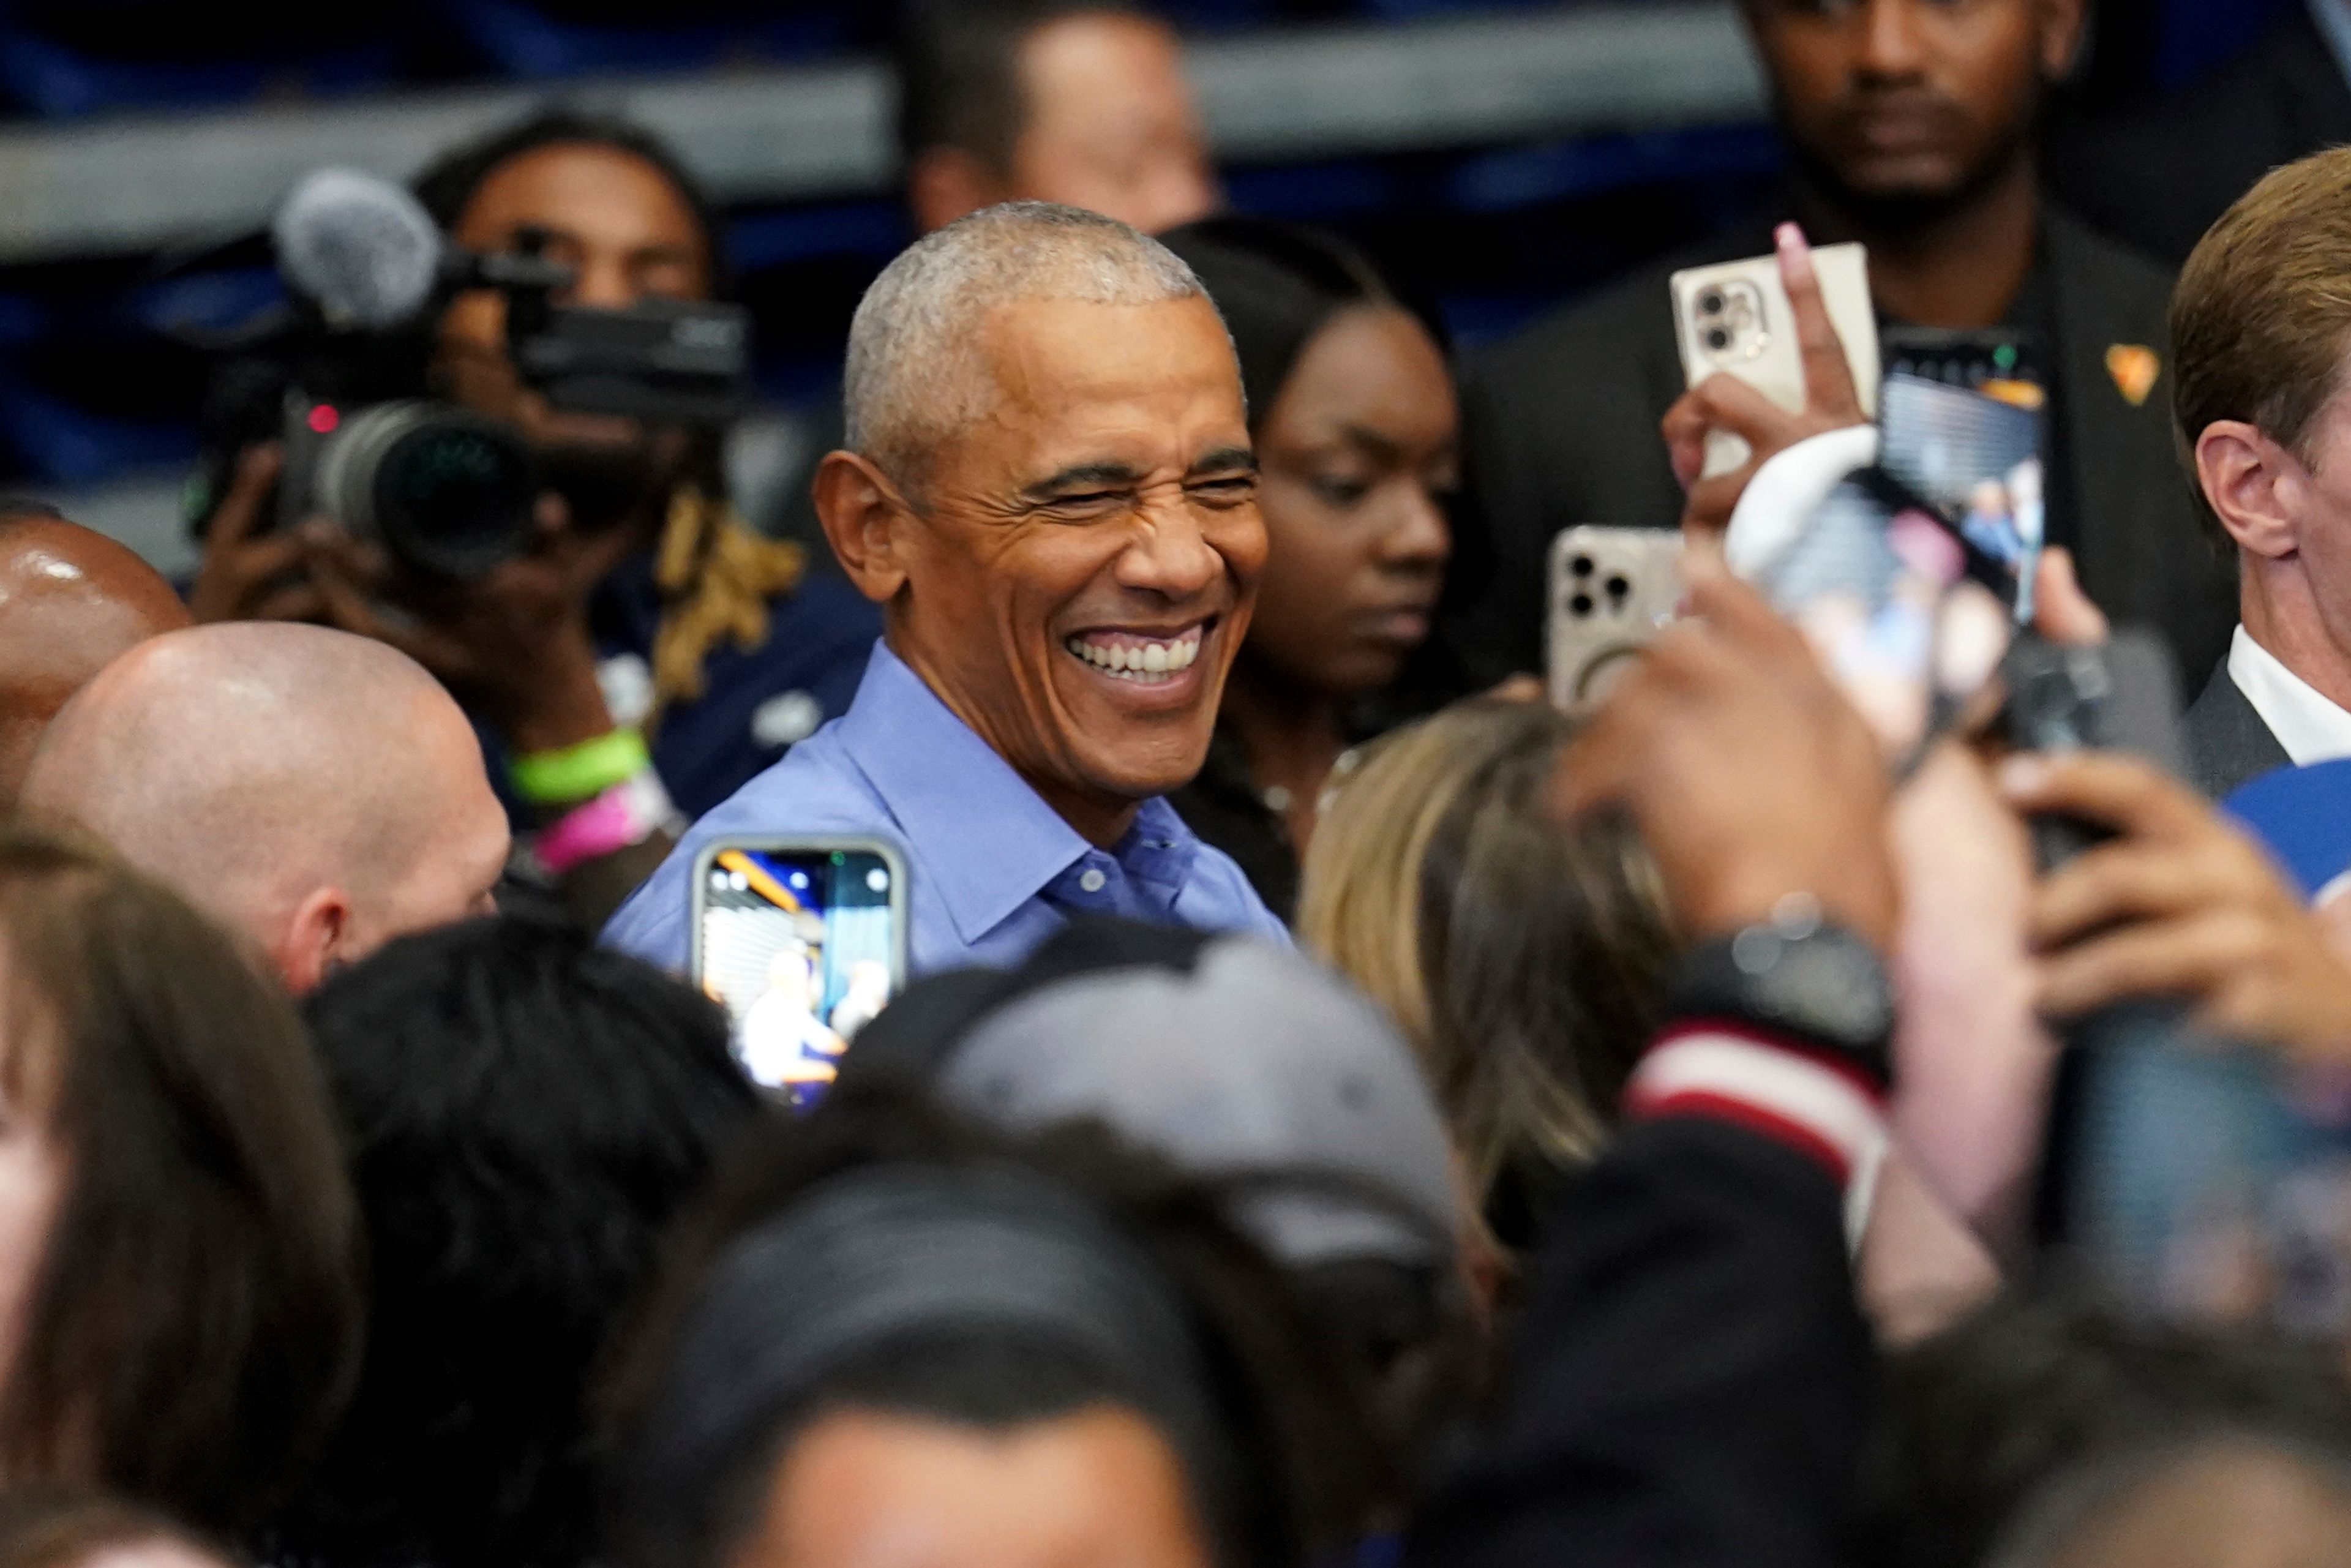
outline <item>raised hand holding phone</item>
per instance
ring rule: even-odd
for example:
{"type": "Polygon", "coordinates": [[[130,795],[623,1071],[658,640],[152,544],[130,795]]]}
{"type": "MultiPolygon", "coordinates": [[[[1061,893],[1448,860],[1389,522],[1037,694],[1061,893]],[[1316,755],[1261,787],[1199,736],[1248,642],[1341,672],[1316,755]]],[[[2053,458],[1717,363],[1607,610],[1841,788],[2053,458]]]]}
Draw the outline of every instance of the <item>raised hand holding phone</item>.
{"type": "MultiPolygon", "coordinates": [[[[1774,230],[1776,271],[1786,298],[1802,387],[1802,406],[1792,409],[1729,369],[1698,375],[1708,361],[1684,334],[1683,353],[1694,384],[1667,413],[1660,425],[1677,476],[1687,494],[1682,528],[1718,534],[1724,529],[1745,486],[1761,465],[1779,452],[1813,434],[1870,423],[1875,391],[1876,351],[1865,275],[1857,286],[1858,306],[1847,302],[1845,330],[1839,332],[1813,251],[1799,226],[1790,222],[1774,230]],[[1748,447],[1746,460],[1729,472],[1709,473],[1709,436],[1725,433],[1737,437],[1748,447]]],[[[1696,274],[1677,275],[1676,314],[1683,315],[1683,298],[1706,294],[1710,287],[1696,274]]]]}

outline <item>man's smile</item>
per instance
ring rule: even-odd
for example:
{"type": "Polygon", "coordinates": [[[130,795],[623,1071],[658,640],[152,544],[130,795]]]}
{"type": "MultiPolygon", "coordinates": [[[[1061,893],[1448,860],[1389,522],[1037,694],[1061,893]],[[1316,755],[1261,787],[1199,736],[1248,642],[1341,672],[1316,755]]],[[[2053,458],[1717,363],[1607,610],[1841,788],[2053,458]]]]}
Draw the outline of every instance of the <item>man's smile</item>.
{"type": "Polygon", "coordinates": [[[1072,634],[1063,640],[1063,648],[1098,674],[1138,685],[1155,686],[1185,684],[1199,654],[1206,634],[1214,628],[1217,618],[1211,617],[1185,628],[1156,631],[1095,629],[1072,634]]]}

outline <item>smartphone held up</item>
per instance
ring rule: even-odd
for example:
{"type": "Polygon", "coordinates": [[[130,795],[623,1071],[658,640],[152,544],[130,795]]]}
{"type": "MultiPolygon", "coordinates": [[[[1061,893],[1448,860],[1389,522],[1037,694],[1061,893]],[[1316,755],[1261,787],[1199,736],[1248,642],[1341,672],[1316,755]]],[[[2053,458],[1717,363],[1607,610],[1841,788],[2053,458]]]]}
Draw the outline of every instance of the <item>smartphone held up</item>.
{"type": "Polygon", "coordinates": [[[906,968],[906,873],[896,849],[876,839],[803,839],[718,842],[701,854],[694,881],[691,967],[695,983],[727,1010],[737,1058],[753,1081],[805,1108],[831,1086],[850,1044],[904,984],[906,968]]]}

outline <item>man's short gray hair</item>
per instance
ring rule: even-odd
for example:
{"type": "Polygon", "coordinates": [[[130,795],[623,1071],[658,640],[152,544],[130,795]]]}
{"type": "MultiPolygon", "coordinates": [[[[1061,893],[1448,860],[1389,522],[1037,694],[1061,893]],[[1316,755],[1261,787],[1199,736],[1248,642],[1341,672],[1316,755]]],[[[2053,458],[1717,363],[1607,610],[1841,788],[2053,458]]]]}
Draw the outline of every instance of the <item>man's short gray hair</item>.
{"type": "Polygon", "coordinates": [[[894,259],[866,291],[852,319],[845,371],[846,444],[903,486],[920,485],[925,459],[939,444],[984,417],[994,388],[977,340],[986,314],[997,306],[1033,300],[1073,300],[1109,305],[1138,305],[1207,295],[1189,266],[1161,243],[1116,220],[1074,207],[1041,202],[1015,202],[982,209],[922,238],[894,259]]]}

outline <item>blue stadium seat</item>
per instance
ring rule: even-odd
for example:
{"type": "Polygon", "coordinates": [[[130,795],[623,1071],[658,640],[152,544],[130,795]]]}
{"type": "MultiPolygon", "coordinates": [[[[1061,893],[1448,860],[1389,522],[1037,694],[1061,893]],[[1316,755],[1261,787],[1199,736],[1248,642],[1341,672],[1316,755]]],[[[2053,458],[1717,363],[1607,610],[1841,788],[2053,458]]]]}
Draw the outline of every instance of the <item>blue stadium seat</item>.
{"type": "Polygon", "coordinates": [[[48,117],[146,109],[191,109],[289,95],[329,96],[386,86],[399,78],[409,50],[390,8],[303,13],[252,5],[191,5],[176,0],[18,0],[0,7],[0,91],[20,107],[48,117]]]}
{"type": "Polygon", "coordinates": [[[800,59],[842,49],[855,34],[852,6],[819,5],[674,5],[653,7],[562,3],[559,0],[444,0],[440,10],[486,62],[506,74],[526,79],[549,79],[601,74],[703,69],[748,59],[769,61],[800,59]],[[643,20],[649,11],[666,18],[659,23],[643,20]]]}

